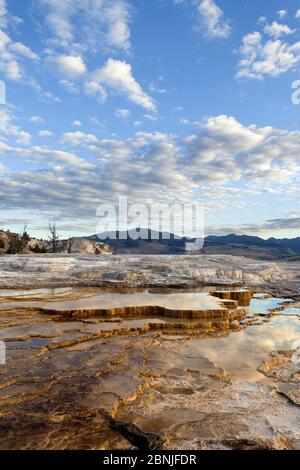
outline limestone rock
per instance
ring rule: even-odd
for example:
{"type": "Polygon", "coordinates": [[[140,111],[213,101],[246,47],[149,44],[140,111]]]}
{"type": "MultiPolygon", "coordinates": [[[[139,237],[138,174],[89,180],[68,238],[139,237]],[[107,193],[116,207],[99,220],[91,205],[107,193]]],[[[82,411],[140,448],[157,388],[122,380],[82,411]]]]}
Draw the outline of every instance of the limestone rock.
{"type": "Polygon", "coordinates": [[[93,241],[82,238],[71,238],[69,241],[69,250],[68,248],[69,253],[76,253],[95,254],[99,255],[100,254],[109,254],[109,249],[108,245],[107,245],[93,241]]]}
{"type": "Polygon", "coordinates": [[[46,242],[32,238],[28,243],[26,248],[30,251],[28,252],[41,253],[46,253],[47,251],[48,246],[47,242],[46,242]]]}
{"type": "MultiPolygon", "coordinates": [[[[110,251],[109,246],[103,243],[98,242],[79,237],[75,237],[68,240],[62,240],[58,242],[58,246],[57,253],[81,254],[85,254],[102,255],[102,254],[109,255],[110,251]]],[[[48,247],[48,251],[51,251],[51,246],[49,243],[48,247]]]]}
{"type": "Polygon", "coordinates": [[[240,326],[240,322],[238,320],[234,320],[231,324],[231,327],[234,329],[238,329],[240,326]]]}
{"type": "Polygon", "coordinates": [[[5,254],[9,248],[10,244],[9,240],[9,236],[7,232],[1,231],[0,232],[0,255],[3,254],[5,254]]]}

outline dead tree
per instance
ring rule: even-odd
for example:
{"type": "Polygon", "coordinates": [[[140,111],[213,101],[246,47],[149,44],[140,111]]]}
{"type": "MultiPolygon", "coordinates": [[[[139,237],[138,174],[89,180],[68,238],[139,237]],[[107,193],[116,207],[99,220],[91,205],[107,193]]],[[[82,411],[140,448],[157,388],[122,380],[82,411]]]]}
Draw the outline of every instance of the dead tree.
{"type": "Polygon", "coordinates": [[[52,252],[55,253],[57,252],[57,247],[59,239],[59,236],[57,232],[56,224],[54,221],[53,223],[49,222],[49,233],[48,238],[50,242],[52,245],[52,252]]]}
{"type": "Polygon", "coordinates": [[[27,245],[30,240],[30,237],[27,232],[27,225],[24,225],[23,229],[20,233],[20,234],[11,233],[9,236],[9,244],[10,244],[8,252],[10,254],[15,254],[20,253],[25,249],[27,245]]]}

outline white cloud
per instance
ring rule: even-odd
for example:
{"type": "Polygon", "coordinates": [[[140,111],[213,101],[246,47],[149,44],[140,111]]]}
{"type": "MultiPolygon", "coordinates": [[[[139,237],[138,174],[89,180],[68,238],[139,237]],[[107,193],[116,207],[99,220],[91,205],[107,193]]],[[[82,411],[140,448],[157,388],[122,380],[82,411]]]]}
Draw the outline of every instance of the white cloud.
{"type": "Polygon", "coordinates": [[[16,81],[21,79],[23,74],[21,66],[18,62],[15,56],[9,51],[9,47],[12,42],[9,36],[5,32],[0,30],[0,70],[7,78],[11,80],[16,81]]]}
{"type": "Polygon", "coordinates": [[[287,10],[281,9],[283,10],[280,10],[277,12],[280,19],[284,19],[287,15],[287,10]]]}
{"type": "Polygon", "coordinates": [[[39,58],[29,47],[20,42],[14,42],[8,32],[8,27],[16,18],[8,15],[7,4],[5,0],[0,0],[0,72],[8,79],[14,81],[20,81],[24,76],[24,71],[21,62],[21,58],[37,61],[39,58]]]}
{"type": "MultiPolygon", "coordinates": [[[[68,132],[63,134],[64,145],[76,146],[86,155],[89,161],[80,158],[72,151],[55,150],[41,147],[13,148],[4,140],[0,141],[1,159],[13,155],[25,161],[34,159],[43,164],[44,170],[35,170],[30,166],[28,171],[16,171],[11,176],[8,171],[1,179],[0,194],[2,206],[6,209],[15,207],[44,210],[55,207],[57,212],[86,217],[93,215],[99,202],[115,201],[119,194],[126,194],[131,199],[146,201],[187,201],[204,198],[213,208],[221,201],[223,207],[235,205],[240,208],[250,195],[259,199],[260,194],[268,192],[274,197],[289,193],[299,194],[298,180],[300,175],[300,132],[252,125],[244,125],[231,116],[222,115],[208,118],[192,132],[183,137],[157,132],[152,133],[138,132],[130,138],[123,140],[98,138],[94,135],[81,132],[68,132]]],[[[4,118],[4,139],[8,136],[10,123],[4,118]]]]}
{"type": "Polygon", "coordinates": [[[259,128],[255,126],[244,126],[233,117],[223,115],[209,118],[202,126],[199,132],[185,139],[188,150],[190,170],[195,177],[208,181],[237,181],[242,178],[263,183],[272,182],[277,185],[281,183],[286,184],[298,175],[300,170],[300,165],[297,154],[300,149],[300,132],[291,132],[270,127],[259,128]]]}
{"type": "Polygon", "coordinates": [[[7,23],[6,17],[7,13],[7,7],[6,0],[0,0],[0,26],[1,28],[5,28],[7,23]]]}
{"type": "Polygon", "coordinates": [[[117,109],[115,113],[115,116],[121,119],[125,119],[129,118],[131,114],[129,110],[127,109],[117,109]]]}
{"type": "Polygon", "coordinates": [[[224,13],[214,0],[174,0],[175,5],[185,4],[190,4],[194,11],[194,13],[197,18],[197,25],[196,29],[200,29],[208,38],[213,39],[228,38],[231,33],[231,28],[228,23],[224,18],[224,13]]]}
{"type": "Polygon", "coordinates": [[[52,45],[59,48],[64,47],[66,50],[73,51],[77,49],[95,52],[107,47],[128,51],[130,48],[130,31],[129,27],[131,20],[131,8],[129,4],[126,0],[66,0],[62,1],[58,0],[40,0],[41,10],[45,16],[46,22],[53,35],[52,45]],[[76,27],[78,22],[81,28],[76,27]]]}
{"type": "Polygon", "coordinates": [[[0,17],[3,16],[5,16],[7,13],[7,9],[6,0],[0,0],[0,17]]]}
{"type": "Polygon", "coordinates": [[[73,126],[77,127],[81,127],[82,125],[81,121],[77,120],[74,120],[72,123],[73,126]]]}
{"type": "Polygon", "coordinates": [[[223,12],[217,5],[213,0],[201,0],[198,6],[198,11],[202,19],[202,26],[207,34],[211,38],[228,38],[231,33],[231,29],[227,21],[224,20],[224,16],[223,12]]]}
{"type": "Polygon", "coordinates": [[[73,153],[60,150],[56,150],[42,147],[38,146],[31,146],[33,147],[21,148],[16,148],[10,147],[9,152],[15,155],[25,159],[34,159],[52,167],[53,169],[54,162],[59,162],[64,164],[68,166],[69,165],[79,168],[83,170],[92,170],[94,167],[94,165],[79,157],[73,153]]]}
{"type": "Polygon", "coordinates": [[[94,166],[85,160],[77,156],[73,153],[57,150],[47,149],[40,147],[35,146],[25,151],[25,157],[26,155],[26,151],[28,156],[44,157],[48,157],[51,159],[59,161],[64,163],[68,165],[73,165],[76,167],[83,169],[90,170],[94,168],[94,166]]]}
{"type": "Polygon", "coordinates": [[[43,138],[47,138],[50,137],[54,135],[51,131],[47,130],[42,130],[40,131],[39,131],[38,135],[43,138]]]}
{"type": "Polygon", "coordinates": [[[88,134],[78,131],[74,132],[69,132],[63,133],[63,140],[74,146],[86,144],[92,144],[97,142],[98,141],[97,137],[91,134],[88,134]]]}
{"type": "Polygon", "coordinates": [[[81,56],[69,56],[63,55],[61,56],[49,56],[46,60],[46,64],[52,68],[56,74],[57,74],[68,79],[75,80],[78,78],[83,76],[87,71],[85,64],[81,56]]]}
{"type": "Polygon", "coordinates": [[[4,31],[7,25],[6,4],[2,2],[0,5],[0,27],[4,28],[0,30],[0,71],[4,74],[7,79],[14,81],[20,81],[25,76],[21,59],[27,59],[35,61],[39,60],[38,55],[33,52],[29,47],[20,42],[14,42],[11,38],[8,33],[4,31]]]}
{"type": "Polygon", "coordinates": [[[60,86],[64,88],[68,93],[70,93],[74,95],[79,95],[80,93],[79,87],[75,85],[76,84],[68,80],[60,80],[59,83],[60,86]]]}
{"type": "Polygon", "coordinates": [[[275,38],[278,38],[285,35],[290,35],[295,33],[296,31],[295,29],[291,29],[288,25],[284,24],[281,24],[275,21],[270,25],[270,24],[265,25],[264,30],[265,33],[275,38]]]}
{"type": "Polygon", "coordinates": [[[44,119],[39,116],[31,116],[29,119],[30,122],[33,123],[40,124],[44,123],[44,119]]]}
{"type": "Polygon", "coordinates": [[[295,17],[297,19],[299,19],[300,17],[300,10],[299,8],[296,12],[295,17]]]}
{"type": "Polygon", "coordinates": [[[259,17],[258,22],[260,24],[262,24],[266,22],[267,20],[268,19],[264,16],[260,16],[262,17],[259,17]]]}
{"type": "Polygon", "coordinates": [[[128,98],[128,100],[142,107],[151,111],[155,111],[156,107],[154,100],[142,90],[141,86],[135,79],[132,74],[132,69],[130,64],[122,61],[109,58],[102,68],[96,70],[92,75],[91,80],[86,85],[86,92],[90,91],[92,95],[92,91],[96,94],[103,90],[103,86],[111,89],[116,93],[124,95],[128,98]]]}
{"type": "Polygon", "coordinates": [[[285,73],[294,68],[300,61],[300,41],[290,45],[289,43],[278,39],[264,41],[262,34],[257,31],[244,36],[242,45],[240,51],[242,58],[238,65],[239,70],[235,77],[239,79],[244,78],[261,79],[265,76],[271,76],[275,77],[285,73]]]}
{"type": "Polygon", "coordinates": [[[84,83],[84,91],[87,96],[96,97],[97,101],[101,103],[105,102],[107,98],[107,94],[105,89],[104,88],[101,84],[94,80],[89,80],[84,83]]]}
{"type": "Polygon", "coordinates": [[[190,125],[191,124],[191,120],[190,122],[189,120],[185,118],[181,118],[179,121],[180,124],[186,126],[186,125],[190,125]]]}
{"type": "Polygon", "coordinates": [[[22,130],[17,126],[12,123],[12,116],[10,112],[6,109],[0,109],[0,138],[3,142],[0,141],[1,146],[4,151],[8,148],[6,143],[7,139],[12,138],[17,144],[24,145],[29,145],[31,141],[31,136],[29,133],[22,130]]]}
{"type": "Polygon", "coordinates": [[[158,120],[158,116],[157,115],[149,114],[144,114],[144,116],[143,117],[148,120],[154,122],[156,122],[158,120]]]}
{"type": "Polygon", "coordinates": [[[19,42],[18,42],[11,44],[10,49],[11,51],[26,58],[34,61],[38,61],[39,60],[39,56],[35,53],[27,46],[19,42]]]}

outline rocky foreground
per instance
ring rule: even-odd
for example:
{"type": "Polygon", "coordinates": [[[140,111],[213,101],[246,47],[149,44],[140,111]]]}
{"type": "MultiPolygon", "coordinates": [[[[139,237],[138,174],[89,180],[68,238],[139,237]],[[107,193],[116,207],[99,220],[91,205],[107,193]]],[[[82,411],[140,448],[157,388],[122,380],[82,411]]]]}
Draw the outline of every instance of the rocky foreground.
{"type": "Polygon", "coordinates": [[[0,366],[0,449],[244,449],[300,449],[300,362],[295,361],[294,342],[300,339],[300,317],[298,265],[282,263],[259,263],[241,258],[215,256],[179,257],[106,257],[37,256],[0,257],[0,281],[3,288],[0,292],[0,337],[6,344],[7,364],[0,366]],[[185,307],[181,300],[187,291],[199,301],[198,310],[187,295],[185,307]],[[275,299],[270,296],[271,292],[282,295],[283,299],[275,299]],[[134,301],[136,308],[122,307],[134,301]],[[119,299],[131,295],[127,303],[119,299]],[[163,306],[162,296],[170,298],[163,306]]]}

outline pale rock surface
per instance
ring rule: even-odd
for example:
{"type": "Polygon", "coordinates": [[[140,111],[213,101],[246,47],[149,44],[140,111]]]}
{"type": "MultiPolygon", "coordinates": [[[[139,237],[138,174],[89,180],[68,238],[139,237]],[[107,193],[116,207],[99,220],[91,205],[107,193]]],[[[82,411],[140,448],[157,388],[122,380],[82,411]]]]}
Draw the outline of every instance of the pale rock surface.
{"type": "MultiPolygon", "coordinates": [[[[213,255],[171,256],[113,255],[108,257],[73,253],[75,254],[53,254],[4,256],[0,256],[0,282],[3,287],[43,287],[73,285],[91,286],[118,285],[126,287],[160,287],[175,286],[190,287],[208,284],[257,286],[269,292],[278,293],[281,289],[285,295],[300,295],[299,284],[300,262],[260,262],[246,258],[230,256],[213,255]]],[[[81,244],[77,249],[84,249],[81,244]]]]}

